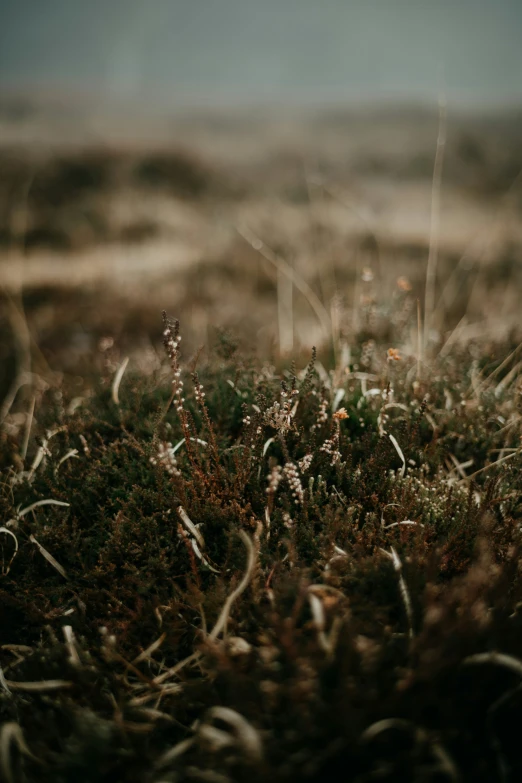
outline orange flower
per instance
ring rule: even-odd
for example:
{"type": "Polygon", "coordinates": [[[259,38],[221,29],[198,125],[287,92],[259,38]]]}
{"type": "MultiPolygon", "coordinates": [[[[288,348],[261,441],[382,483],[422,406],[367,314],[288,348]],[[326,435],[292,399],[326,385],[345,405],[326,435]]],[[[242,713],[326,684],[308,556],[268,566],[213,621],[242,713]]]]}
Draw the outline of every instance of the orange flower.
{"type": "Polygon", "coordinates": [[[398,349],[393,348],[389,348],[387,351],[387,361],[390,362],[395,361],[399,361],[401,358],[400,354],[398,349]]]}
{"type": "Polygon", "coordinates": [[[340,420],[348,418],[348,414],[345,408],[343,407],[338,410],[333,414],[333,418],[337,420],[340,420]]]}
{"type": "Polygon", "coordinates": [[[404,292],[408,292],[412,290],[412,286],[410,282],[406,277],[402,276],[397,279],[397,285],[400,290],[404,292]]]}

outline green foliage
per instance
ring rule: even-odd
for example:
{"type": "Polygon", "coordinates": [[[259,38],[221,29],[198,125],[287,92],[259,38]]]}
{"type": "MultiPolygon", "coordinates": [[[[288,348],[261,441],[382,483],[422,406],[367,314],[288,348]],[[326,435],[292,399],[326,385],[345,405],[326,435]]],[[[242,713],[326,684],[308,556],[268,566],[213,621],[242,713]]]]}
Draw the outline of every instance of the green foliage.
{"type": "Polygon", "coordinates": [[[325,371],[314,356],[307,368],[275,371],[240,355],[231,337],[221,335],[213,362],[182,365],[177,326],[165,317],[165,342],[171,370],[146,378],[125,374],[116,405],[105,377],[80,406],[71,406],[65,390],[49,389],[40,401],[27,457],[21,464],[19,439],[4,433],[0,501],[5,532],[0,537],[1,662],[5,683],[0,694],[0,722],[19,725],[32,756],[15,743],[3,743],[2,769],[28,781],[322,780],[505,780],[522,772],[512,737],[511,718],[520,708],[522,582],[518,567],[521,515],[520,386],[507,360],[516,345],[462,347],[419,372],[413,359],[387,360],[386,345],[377,344],[369,366],[364,343],[354,348],[352,364],[325,371]],[[42,447],[43,461],[27,470],[42,447]]]}

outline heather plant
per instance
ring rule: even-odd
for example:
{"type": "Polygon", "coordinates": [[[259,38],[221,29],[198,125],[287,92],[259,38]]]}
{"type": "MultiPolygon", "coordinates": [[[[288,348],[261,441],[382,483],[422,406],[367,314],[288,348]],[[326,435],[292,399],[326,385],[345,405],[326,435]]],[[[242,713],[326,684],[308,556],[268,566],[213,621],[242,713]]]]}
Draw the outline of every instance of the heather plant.
{"type": "MultiPolygon", "coordinates": [[[[519,345],[516,336],[499,345],[486,341],[457,344],[422,364],[405,343],[390,345],[368,322],[346,350],[336,349],[336,363],[314,350],[308,363],[261,365],[224,335],[217,339],[211,355],[183,356],[180,324],[162,314],[166,365],[145,377],[125,365],[106,371],[79,400],[58,384],[41,389],[30,434],[10,420],[3,426],[0,547],[0,773],[6,781],[140,781],[331,780],[515,781],[522,771],[516,736],[522,674],[520,545],[521,491],[519,345]]],[[[402,283],[396,319],[402,336],[406,285],[402,283]]]]}

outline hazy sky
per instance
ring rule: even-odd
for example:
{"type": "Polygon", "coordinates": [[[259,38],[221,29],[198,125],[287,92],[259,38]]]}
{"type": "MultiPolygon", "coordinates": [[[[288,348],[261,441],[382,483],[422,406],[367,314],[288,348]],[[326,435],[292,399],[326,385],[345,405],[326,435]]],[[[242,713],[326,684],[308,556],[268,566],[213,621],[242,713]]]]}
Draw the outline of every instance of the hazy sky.
{"type": "Polygon", "coordinates": [[[478,103],[499,103],[513,101],[522,103],[522,0],[0,0],[0,87],[34,86],[140,98],[156,96],[167,101],[183,98],[248,99],[252,101],[283,98],[323,100],[342,97],[435,99],[442,79],[447,96],[478,103]]]}

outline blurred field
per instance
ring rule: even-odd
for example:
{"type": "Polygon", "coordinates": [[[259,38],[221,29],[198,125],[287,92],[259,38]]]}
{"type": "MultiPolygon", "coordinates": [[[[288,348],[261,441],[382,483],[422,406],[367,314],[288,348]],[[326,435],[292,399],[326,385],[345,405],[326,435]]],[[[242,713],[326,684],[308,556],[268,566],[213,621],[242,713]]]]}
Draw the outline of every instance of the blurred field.
{"type": "MultiPolygon", "coordinates": [[[[439,120],[436,111],[402,108],[289,112],[282,109],[187,111],[169,116],[121,108],[100,109],[4,96],[0,104],[0,275],[3,303],[0,319],[0,358],[5,368],[1,392],[20,360],[21,342],[30,340],[32,361],[74,375],[107,339],[139,361],[154,361],[155,341],[160,331],[159,311],[164,308],[181,319],[192,349],[206,343],[212,328],[230,328],[265,353],[289,352],[327,343],[329,328],[348,337],[369,316],[378,330],[379,308],[404,276],[422,310],[430,235],[433,168],[439,120]],[[30,333],[21,338],[19,329],[25,315],[30,333]]],[[[458,324],[461,336],[506,331],[517,319],[522,281],[522,114],[513,112],[502,115],[449,115],[443,163],[434,317],[431,338],[441,344],[458,324]]]]}

